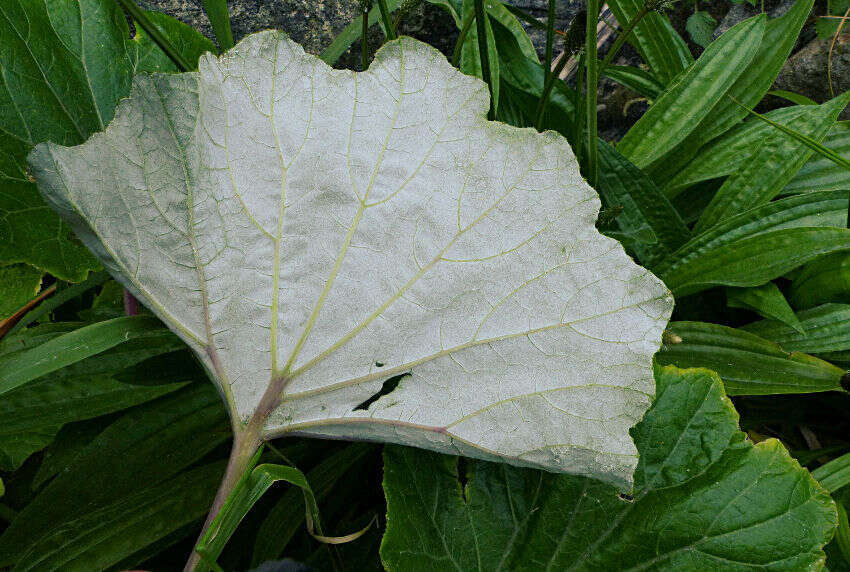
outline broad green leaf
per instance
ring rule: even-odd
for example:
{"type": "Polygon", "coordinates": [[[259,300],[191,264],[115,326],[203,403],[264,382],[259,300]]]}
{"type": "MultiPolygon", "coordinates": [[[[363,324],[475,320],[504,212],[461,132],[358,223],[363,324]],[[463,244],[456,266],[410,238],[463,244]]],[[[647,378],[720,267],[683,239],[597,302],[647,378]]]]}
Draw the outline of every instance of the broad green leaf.
{"type": "Polygon", "coordinates": [[[747,325],[744,329],[767,339],[774,341],[789,351],[800,351],[820,354],[831,352],[844,351],[850,349],[850,305],[842,304],[825,304],[817,307],[802,311],[797,314],[806,333],[803,335],[781,323],[770,320],[766,320],[747,325]]]}
{"type": "Polygon", "coordinates": [[[808,309],[829,302],[835,302],[850,303],[850,253],[839,253],[814,260],[805,266],[793,279],[789,295],[790,302],[798,309],[808,309]]]}
{"type": "Polygon", "coordinates": [[[825,361],[806,354],[786,351],[777,344],[745,331],[720,325],[700,322],[671,322],[668,329],[673,340],[665,344],[655,358],[658,363],[675,365],[679,367],[703,367],[717,372],[722,379],[727,393],[731,395],[758,395],[819,392],[823,391],[840,390],[845,371],[825,361]]]}
{"type": "Polygon", "coordinates": [[[698,60],[692,65],[673,83],[626,134],[618,145],[618,150],[639,167],[643,168],[661,159],[689,135],[721,100],[752,61],[761,43],[765,27],[765,16],[757,16],[742,22],[729,30],[709,46],[698,60]]]}
{"type": "Polygon", "coordinates": [[[43,272],[24,264],[14,264],[7,266],[0,266],[0,322],[7,318],[19,310],[37,294],[42,282],[43,272]]]}
{"type": "MultiPolygon", "coordinates": [[[[207,384],[196,384],[130,410],[94,439],[63,472],[51,481],[22,511],[0,537],[0,566],[24,563],[22,556],[43,538],[60,533],[66,526],[82,516],[110,506],[136,492],[143,486],[154,486],[165,482],[196,462],[229,439],[230,431],[217,393],[207,384]]],[[[208,493],[214,494],[214,486],[208,493]]]]}
{"type": "Polygon", "coordinates": [[[81,281],[88,271],[97,267],[95,259],[71,237],[69,228],[48,209],[25,174],[25,157],[33,145],[49,140],[64,144],[78,144],[110,122],[117,101],[128,94],[133,71],[133,59],[128,51],[129,32],[125,16],[114,0],[46,0],[39,2],[23,0],[6,0],[0,8],[0,131],[3,135],[0,139],[0,264],[24,262],[66,280],[81,281]]]}
{"type": "Polygon", "coordinates": [[[132,316],[96,323],[65,334],[36,347],[0,358],[0,395],[5,394],[37,378],[105,351],[131,339],[159,334],[156,329],[157,321],[150,318],[132,316]]]}
{"type": "Polygon", "coordinates": [[[713,34],[718,22],[707,12],[699,10],[690,15],[686,22],[686,29],[693,42],[705,49],[713,40],[713,34]]]}
{"type": "MultiPolygon", "coordinates": [[[[695,230],[706,229],[746,208],[751,208],[768,202],[780,193],[783,188],[814,153],[807,145],[774,128],[760,142],[750,154],[749,158],[723,183],[697,223],[695,230]]],[[[787,127],[804,134],[819,143],[833,126],[839,114],[850,100],[850,92],[819,106],[804,106],[804,112],[788,122],[787,127]]]]}
{"type": "MultiPolygon", "coordinates": [[[[145,11],[147,17],[183,57],[186,61],[196,69],[199,58],[203,53],[216,51],[215,44],[192,27],[168,15],[152,11],[145,11]]],[[[179,71],[172,59],[165,54],[143,28],[136,26],[136,34],[132,41],[137,45],[136,65],[135,72],[175,72],[179,71]]]]}
{"type": "Polygon", "coordinates": [[[755,312],[766,318],[779,321],[795,329],[801,333],[805,333],[796,315],[783,294],[772,281],[764,285],[750,288],[726,288],[727,306],[747,309],[755,312]]]}
{"type": "MultiPolygon", "coordinates": [[[[798,0],[791,9],[781,17],[768,20],[762,40],[753,51],[751,62],[726,93],[690,132],[668,155],[655,162],[649,169],[649,174],[662,186],[680,171],[702,146],[729,130],[747,116],[747,111],[738,104],[732,98],[749,108],[755,107],[771,87],[795,45],[799,34],[813,7],[814,0],[798,0]]],[[[686,109],[703,106],[707,103],[698,97],[693,100],[682,102],[686,109]]]]}
{"type": "Polygon", "coordinates": [[[775,439],[752,445],[737,428],[737,416],[716,375],[709,371],[663,368],[658,375],[658,399],[633,433],[642,457],[635,475],[636,488],[631,499],[619,498],[614,488],[590,479],[555,475],[475,461],[460,468],[456,458],[392,446],[385,449],[384,487],[388,503],[387,531],[380,551],[388,571],[500,570],[816,570],[824,561],[823,546],[831,537],[836,524],[835,508],[829,496],[775,439]]]}
{"type": "MultiPolygon", "coordinates": [[[[795,193],[828,190],[845,190],[850,189],[850,171],[826,157],[816,154],[797,172],[793,179],[788,183],[783,191],[785,193],[795,193]]],[[[841,156],[850,157],[850,121],[843,121],[835,124],[823,141],[823,145],[841,156]]]]}
{"type": "Polygon", "coordinates": [[[231,28],[227,0],[202,0],[204,10],[212,26],[220,51],[226,51],[232,48],[234,44],[231,28]]]}
{"type": "Polygon", "coordinates": [[[116,497],[108,504],[93,511],[83,511],[59,528],[54,528],[32,545],[15,568],[15,572],[55,570],[84,572],[109,569],[128,558],[145,547],[167,537],[202,518],[214,496],[217,483],[224,471],[224,462],[216,462],[193,469],[152,487],[144,483],[123,497],[116,497]]]}
{"type": "MultiPolygon", "coordinates": [[[[642,59],[650,68],[656,79],[664,85],[669,85],[673,79],[693,63],[693,58],[684,41],[674,29],[666,15],[650,11],[633,29],[630,41],[636,48],[642,59]]],[[[638,13],[643,5],[641,0],[614,0],[607,3],[621,27],[626,26],[638,13]]]]}
{"type": "Polygon", "coordinates": [[[607,206],[622,209],[616,220],[620,230],[627,234],[650,236],[649,242],[635,242],[634,247],[641,263],[651,268],[654,264],[686,243],[690,237],[690,232],[677,212],[667,199],[647,176],[614,148],[600,140],[599,145],[599,156],[600,164],[598,189],[607,206]]]}
{"type": "Polygon", "coordinates": [[[264,423],[263,438],[290,433],[389,441],[593,476],[625,485],[637,459],[627,429],[645,412],[652,395],[651,360],[672,305],[665,287],[593,227],[600,201],[581,177],[567,142],[556,133],[537,133],[486,121],[487,87],[457,71],[434,49],[408,37],[386,44],[366,73],[335,72],[278,32],[253,34],[221,59],[202,56],[199,73],[141,75],[108,130],[76,149],[42,144],[30,158],[43,191],[115,276],[197,352],[223,394],[238,427],[254,415],[265,393],[270,402],[282,400],[264,423]],[[395,376],[398,385],[384,396],[383,383],[395,376]],[[605,410],[588,417],[587,407],[604,402],[605,410]],[[110,177],[92,177],[92,163],[110,177]],[[105,207],[112,216],[96,216],[105,207]]]}

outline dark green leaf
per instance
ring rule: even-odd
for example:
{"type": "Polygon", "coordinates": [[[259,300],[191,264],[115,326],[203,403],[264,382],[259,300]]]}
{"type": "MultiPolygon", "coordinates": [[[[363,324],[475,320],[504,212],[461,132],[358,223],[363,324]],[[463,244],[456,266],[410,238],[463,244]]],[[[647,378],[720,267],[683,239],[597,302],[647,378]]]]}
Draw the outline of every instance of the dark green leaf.
{"type": "MultiPolygon", "coordinates": [[[[698,222],[696,229],[705,229],[712,226],[745,208],[751,208],[768,202],[778,194],[815,151],[782,131],[775,129],[765,136],[750,154],[748,159],[724,182],[698,222]]],[[[850,99],[850,92],[820,106],[804,106],[801,114],[788,122],[788,128],[802,133],[819,143],[833,126],[839,114],[850,99]]]]}
{"type": "Polygon", "coordinates": [[[718,22],[706,11],[696,11],[686,20],[686,29],[693,42],[705,49],[713,40],[713,34],[718,22]]]}
{"type": "Polygon", "coordinates": [[[805,266],[793,279],[790,292],[790,301],[797,309],[807,309],[828,302],[837,302],[850,303],[850,254],[844,253],[839,253],[814,260],[805,266]]]}
{"type": "MultiPolygon", "coordinates": [[[[666,15],[659,13],[651,12],[644,17],[633,30],[631,42],[636,48],[642,59],[650,68],[656,79],[664,85],[670,84],[673,79],[692,64],[693,59],[685,43],[674,29],[666,15]]],[[[626,26],[639,12],[644,4],[643,0],[615,0],[608,3],[620,26],[626,26]]]]}
{"type": "Polygon", "coordinates": [[[44,375],[100,353],[135,338],[157,335],[162,331],[161,324],[153,318],[137,316],[130,316],[93,324],[65,334],[36,347],[0,358],[0,395],[8,392],[44,375]]]}
{"type": "Polygon", "coordinates": [[[0,266],[0,322],[7,318],[16,312],[36,295],[42,282],[43,272],[25,264],[14,264],[9,266],[0,266]]]}
{"type": "Polygon", "coordinates": [[[658,363],[675,365],[679,367],[703,367],[716,371],[723,380],[727,393],[731,395],[757,395],[820,392],[841,389],[841,379],[845,372],[829,363],[809,355],[786,351],[777,344],[742,330],[714,324],[699,322],[671,322],[668,327],[668,336],[675,339],[666,343],[655,357],[658,363]]]}
{"type": "Polygon", "coordinates": [[[468,460],[459,466],[457,458],[397,447],[386,447],[384,488],[388,499],[387,532],[380,550],[388,571],[503,570],[737,570],[766,568],[789,571],[816,568],[824,557],[821,549],[833,533],[837,517],[830,496],[773,439],[752,446],[736,428],[737,416],[716,375],[708,371],[664,368],[657,374],[658,398],[633,433],[641,458],[635,477],[636,488],[633,499],[618,498],[616,489],[593,480],[468,460]]]}
{"type": "Polygon", "coordinates": [[[200,383],[135,408],[120,418],[90,443],[65,471],[48,484],[22,511],[0,538],[0,566],[20,563],[22,555],[46,535],[55,533],[80,516],[108,506],[138,490],[141,485],[154,486],[169,479],[200,459],[230,438],[230,429],[219,396],[210,383],[200,383]]]}
{"type": "Polygon", "coordinates": [[[641,95],[651,100],[657,99],[664,90],[664,86],[660,83],[648,72],[639,68],[628,66],[622,66],[610,65],[601,70],[602,74],[641,95]]]}
{"type": "Polygon", "coordinates": [[[721,100],[752,61],[761,42],[765,27],[765,17],[759,16],[744,21],[732,28],[710,45],[699,59],[675,82],[671,84],[668,88],[628,132],[618,145],[618,150],[638,166],[642,168],[658,161],[674,149],[690,134],[721,100]]]}
{"type": "Polygon", "coordinates": [[[637,236],[646,237],[646,241],[635,242],[634,247],[639,259],[643,265],[651,268],[654,264],[687,242],[690,237],[690,232],[672,205],[648,177],[615,149],[603,141],[599,141],[600,170],[597,188],[608,207],[622,207],[622,211],[615,219],[622,232],[637,236]]]}
{"type": "Polygon", "coordinates": [[[770,320],[765,320],[745,326],[746,330],[767,339],[774,341],[789,351],[800,351],[819,354],[830,352],[843,351],[850,349],[850,305],[844,304],[826,304],[799,312],[798,317],[806,333],[802,334],[784,324],[770,320]]]}
{"type": "MultiPolygon", "coordinates": [[[[215,44],[190,26],[170,16],[158,12],[146,11],[145,13],[151,22],[193,69],[197,68],[199,58],[204,52],[216,52],[215,44]]],[[[138,45],[136,72],[175,72],[179,71],[173,60],[166,55],[142,27],[136,26],[136,36],[132,39],[138,45]]]]}
{"type": "Polygon", "coordinates": [[[850,483],[850,453],[841,456],[823,465],[812,472],[812,476],[829,492],[834,492],[850,483]]]}
{"type": "Polygon", "coordinates": [[[783,294],[772,281],[764,285],[750,288],[727,288],[727,306],[747,309],[755,312],[766,318],[780,321],[802,333],[804,333],[799,320],[783,294]]]}
{"type": "MultiPolygon", "coordinates": [[[[845,190],[850,189],[850,170],[819,154],[815,154],[810,159],[797,173],[793,179],[788,183],[783,191],[785,193],[794,193],[827,190],[845,190]]],[[[835,124],[823,141],[823,145],[841,156],[850,157],[850,121],[843,121],[835,124]]]]}
{"type": "Polygon", "coordinates": [[[204,9],[213,29],[220,51],[226,51],[233,47],[234,43],[232,35],[227,0],[202,0],[204,9]]]}

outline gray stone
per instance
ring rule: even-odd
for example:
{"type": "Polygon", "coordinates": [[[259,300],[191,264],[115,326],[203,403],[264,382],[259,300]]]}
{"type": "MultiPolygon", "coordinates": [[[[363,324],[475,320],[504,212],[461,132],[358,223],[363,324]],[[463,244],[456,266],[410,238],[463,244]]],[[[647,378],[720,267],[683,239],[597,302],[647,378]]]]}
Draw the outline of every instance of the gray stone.
{"type": "MultiPolygon", "coordinates": [[[[820,103],[831,98],[827,70],[827,64],[831,40],[824,40],[816,38],[790,57],[783,67],[773,87],[777,89],[785,90],[804,95],[820,103]]],[[[836,95],[850,89],[850,35],[840,35],[835,44],[831,60],[831,72],[833,91],[836,95]]],[[[842,119],[850,119],[850,110],[845,110],[842,119]]]]}

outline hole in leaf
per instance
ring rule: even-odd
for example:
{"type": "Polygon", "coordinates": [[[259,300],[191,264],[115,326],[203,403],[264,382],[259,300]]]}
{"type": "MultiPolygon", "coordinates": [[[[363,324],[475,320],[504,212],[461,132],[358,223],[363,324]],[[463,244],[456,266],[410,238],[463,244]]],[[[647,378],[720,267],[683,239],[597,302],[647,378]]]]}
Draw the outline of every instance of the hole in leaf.
{"type": "Polygon", "coordinates": [[[618,494],[619,499],[627,502],[633,502],[635,498],[631,495],[623,493],[618,494]]]}
{"type": "Polygon", "coordinates": [[[383,396],[387,395],[394,391],[397,387],[402,378],[411,375],[410,371],[391,377],[384,381],[380,390],[358,405],[354,409],[354,411],[361,410],[367,410],[376,401],[383,396]]]}
{"type": "Polygon", "coordinates": [[[384,366],[385,364],[383,362],[377,361],[375,363],[375,367],[377,367],[379,368],[384,366]]]}

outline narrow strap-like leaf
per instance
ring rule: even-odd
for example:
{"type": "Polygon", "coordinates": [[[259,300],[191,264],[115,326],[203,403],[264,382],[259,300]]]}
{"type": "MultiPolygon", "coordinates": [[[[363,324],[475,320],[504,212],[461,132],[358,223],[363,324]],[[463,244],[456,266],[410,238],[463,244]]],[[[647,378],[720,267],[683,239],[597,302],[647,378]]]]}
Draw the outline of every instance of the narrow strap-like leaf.
{"type": "Polygon", "coordinates": [[[226,51],[233,47],[234,43],[227,4],[227,0],[203,0],[203,6],[206,14],[212,26],[220,52],[226,51]]]}

